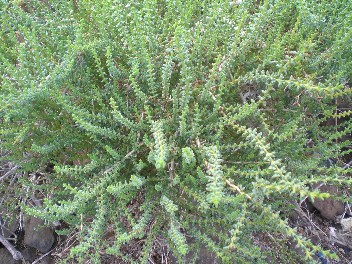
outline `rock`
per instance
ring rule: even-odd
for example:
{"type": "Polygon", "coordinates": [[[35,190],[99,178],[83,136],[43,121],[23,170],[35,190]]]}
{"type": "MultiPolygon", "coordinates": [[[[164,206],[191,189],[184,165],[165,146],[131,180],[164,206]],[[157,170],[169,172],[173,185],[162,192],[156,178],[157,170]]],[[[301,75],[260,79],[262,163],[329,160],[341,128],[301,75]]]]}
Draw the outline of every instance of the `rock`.
{"type": "MultiPolygon", "coordinates": [[[[199,251],[198,254],[198,256],[194,263],[195,254],[197,254],[193,251],[191,251],[185,256],[185,260],[184,258],[185,263],[190,263],[209,264],[215,264],[219,263],[215,253],[210,251],[204,246],[202,246],[199,251]]],[[[177,257],[171,256],[171,263],[179,263],[176,258],[177,257]]]]}
{"type": "Polygon", "coordinates": [[[55,262],[54,257],[53,259],[50,255],[48,256],[47,256],[40,260],[41,261],[37,264],[55,264],[55,262]]]}
{"type": "Polygon", "coordinates": [[[343,219],[341,221],[342,230],[345,232],[349,232],[352,233],[352,217],[347,218],[343,219]]]}
{"type": "Polygon", "coordinates": [[[52,229],[48,227],[44,227],[44,220],[33,217],[27,217],[25,220],[24,230],[25,230],[24,240],[24,244],[31,247],[35,248],[42,253],[47,253],[52,247],[55,241],[55,238],[54,233],[52,229]]]}
{"type": "MultiPolygon", "coordinates": [[[[41,258],[41,256],[37,254],[37,250],[35,248],[31,247],[28,247],[22,250],[22,254],[25,260],[30,263],[37,261],[39,261],[35,263],[42,264],[55,264],[53,257],[50,254],[41,258]]],[[[1,264],[1,259],[0,262],[1,264]]]]}
{"type": "MultiPolygon", "coordinates": [[[[216,253],[213,252],[207,249],[206,245],[201,245],[201,246],[197,252],[192,250],[190,250],[186,256],[184,258],[184,262],[182,262],[182,263],[213,264],[221,263],[219,259],[216,257],[216,253]]],[[[187,238],[186,236],[187,244],[189,245],[193,244],[195,242],[193,238],[188,236],[187,238]]],[[[175,256],[171,255],[171,263],[180,263],[175,256]]],[[[218,242],[217,239],[214,239],[215,242],[218,242]]]]}
{"type": "Polygon", "coordinates": [[[0,263],[7,264],[19,264],[23,262],[20,260],[17,261],[13,259],[13,258],[10,252],[5,248],[0,248],[0,263]]]}
{"type": "MultiPolygon", "coordinates": [[[[323,217],[329,220],[334,220],[335,217],[343,213],[344,211],[344,206],[343,202],[336,200],[332,198],[328,198],[323,200],[321,199],[315,199],[312,203],[315,208],[320,212],[323,217]]],[[[324,185],[318,189],[322,192],[329,193],[332,195],[337,195],[338,193],[338,188],[334,186],[330,185],[324,185]]]]}
{"type": "Polygon", "coordinates": [[[25,260],[31,263],[35,260],[37,254],[37,250],[35,248],[31,247],[26,247],[28,248],[23,249],[21,252],[25,260]]]}
{"type": "Polygon", "coordinates": [[[340,247],[344,248],[346,247],[350,249],[352,249],[352,236],[351,234],[347,232],[343,232],[342,230],[337,229],[333,227],[329,227],[329,235],[330,243],[334,245],[335,244],[340,247]]]}

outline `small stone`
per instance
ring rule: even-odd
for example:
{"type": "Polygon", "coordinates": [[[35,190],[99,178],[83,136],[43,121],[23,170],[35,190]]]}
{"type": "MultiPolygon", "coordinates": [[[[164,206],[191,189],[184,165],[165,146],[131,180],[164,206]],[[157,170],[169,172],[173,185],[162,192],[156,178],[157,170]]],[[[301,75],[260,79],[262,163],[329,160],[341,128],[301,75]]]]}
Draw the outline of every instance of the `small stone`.
{"type": "Polygon", "coordinates": [[[351,232],[352,230],[352,217],[347,218],[343,219],[341,221],[342,230],[346,232],[351,232]]]}
{"type": "Polygon", "coordinates": [[[26,247],[28,248],[23,249],[21,252],[25,260],[31,263],[35,260],[37,251],[36,249],[31,247],[26,247]]]}
{"type": "MultiPolygon", "coordinates": [[[[344,211],[344,206],[343,202],[336,200],[332,198],[328,198],[323,200],[321,199],[315,199],[312,203],[315,208],[320,212],[323,217],[329,220],[334,220],[336,216],[341,215],[344,211]]],[[[320,192],[329,193],[332,195],[337,195],[338,193],[338,189],[336,186],[328,185],[324,185],[319,188],[320,192]]]]}
{"type": "Polygon", "coordinates": [[[41,261],[37,264],[55,264],[55,262],[54,258],[53,258],[49,255],[40,260],[41,261]]]}
{"type": "Polygon", "coordinates": [[[48,227],[44,227],[44,220],[33,217],[28,217],[25,222],[24,228],[25,230],[24,240],[24,244],[25,244],[31,247],[35,248],[42,253],[47,253],[52,247],[55,241],[54,233],[52,229],[48,227]]]}

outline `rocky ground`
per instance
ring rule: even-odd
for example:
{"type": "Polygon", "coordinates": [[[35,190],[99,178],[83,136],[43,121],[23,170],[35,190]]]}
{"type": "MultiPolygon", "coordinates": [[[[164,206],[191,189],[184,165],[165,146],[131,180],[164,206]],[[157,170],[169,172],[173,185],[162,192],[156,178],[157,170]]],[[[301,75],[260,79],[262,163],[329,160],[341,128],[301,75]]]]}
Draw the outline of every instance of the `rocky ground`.
{"type": "MultiPolygon", "coordinates": [[[[57,236],[53,227],[45,226],[44,220],[22,214],[15,205],[6,203],[7,196],[2,195],[0,202],[0,253],[0,264],[30,263],[35,264],[47,264],[56,263],[66,255],[70,248],[75,242],[75,233],[64,237],[57,236]],[[9,216],[15,216],[13,221],[7,220],[9,216]]],[[[292,211],[288,213],[290,225],[296,227],[299,233],[308,238],[316,244],[322,245],[322,247],[336,253],[340,257],[339,261],[329,261],[323,256],[316,256],[317,261],[323,263],[339,263],[343,264],[352,263],[352,205],[331,199],[311,201],[307,198],[300,201],[294,202],[292,211]]],[[[304,253],[296,249],[295,244],[274,234],[264,233],[253,234],[253,241],[265,251],[275,251],[284,245],[279,245],[277,241],[284,241],[286,247],[297,252],[297,256],[304,253]]],[[[166,240],[161,237],[154,242],[154,250],[149,259],[149,263],[176,263],[167,245],[166,240]]],[[[11,188],[15,188],[18,178],[22,176],[16,173],[16,165],[4,161],[0,167],[0,181],[11,188]]],[[[124,248],[125,253],[133,258],[137,258],[142,246],[142,241],[133,241],[124,248]]],[[[220,263],[206,248],[201,248],[198,262],[203,264],[220,263]]],[[[335,186],[319,184],[315,188],[333,195],[340,194],[350,195],[349,190],[339,189],[335,186]]],[[[277,253],[275,259],[268,259],[268,263],[288,263],[277,253]]],[[[113,259],[107,256],[104,263],[126,263],[119,259],[113,259]]],[[[298,258],[292,263],[301,263],[298,258]]],[[[191,259],[192,253],[187,257],[191,259]]]]}

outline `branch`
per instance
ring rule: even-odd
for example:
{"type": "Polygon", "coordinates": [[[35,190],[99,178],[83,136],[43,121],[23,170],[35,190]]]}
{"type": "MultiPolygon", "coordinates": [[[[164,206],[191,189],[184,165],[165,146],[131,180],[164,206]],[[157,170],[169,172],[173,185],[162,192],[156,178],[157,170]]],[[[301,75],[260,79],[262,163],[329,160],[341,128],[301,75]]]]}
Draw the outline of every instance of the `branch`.
{"type": "Polygon", "coordinates": [[[6,238],[1,235],[0,236],[0,241],[4,246],[11,254],[12,255],[14,260],[22,260],[24,259],[22,253],[15,249],[15,247],[9,242],[8,242],[6,238]]]}
{"type": "Polygon", "coordinates": [[[40,262],[43,258],[47,256],[55,250],[53,249],[51,250],[45,254],[41,256],[33,262],[32,263],[32,264],[36,264],[40,262]]]}
{"type": "Polygon", "coordinates": [[[240,193],[242,195],[246,196],[247,199],[251,200],[252,198],[251,196],[243,192],[239,187],[234,184],[232,184],[229,180],[225,180],[226,182],[233,191],[236,192],[240,193]]]}
{"type": "Polygon", "coordinates": [[[348,164],[347,162],[343,168],[344,169],[348,169],[352,164],[352,160],[348,162],[348,164]]]}
{"type": "Polygon", "coordinates": [[[3,175],[0,179],[0,181],[2,181],[8,177],[9,176],[13,174],[19,167],[20,166],[16,165],[3,175]]]}
{"type": "MultiPolygon", "coordinates": [[[[4,225],[3,222],[0,222],[1,235],[2,233],[4,236],[4,228],[7,232],[11,233],[12,236],[14,236],[14,238],[7,238],[7,240],[15,240],[17,239],[17,235],[4,225]]],[[[1,217],[0,220],[2,221],[1,217]]]]}
{"type": "MultiPolygon", "coordinates": [[[[119,164],[127,159],[134,154],[137,150],[138,149],[135,149],[126,154],[122,160],[115,164],[111,167],[105,171],[104,170],[104,175],[108,174],[109,173],[119,165],[119,164]]],[[[138,147],[143,145],[143,143],[140,143],[138,146],[138,147]]]]}

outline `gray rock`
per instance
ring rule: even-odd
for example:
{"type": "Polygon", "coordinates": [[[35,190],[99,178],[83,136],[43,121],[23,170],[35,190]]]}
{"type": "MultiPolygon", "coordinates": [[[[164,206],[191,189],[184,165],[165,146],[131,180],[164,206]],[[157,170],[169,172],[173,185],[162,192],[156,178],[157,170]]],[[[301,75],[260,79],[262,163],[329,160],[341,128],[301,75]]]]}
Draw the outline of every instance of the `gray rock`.
{"type": "Polygon", "coordinates": [[[50,256],[47,256],[40,260],[41,261],[37,264],[55,264],[55,262],[54,258],[49,255],[50,256]]]}
{"type": "MultiPolygon", "coordinates": [[[[207,249],[206,245],[202,245],[199,249],[199,251],[197,252],[191,250],[185,257],[184,259],[184,263],[207,264],[217,264],[222,262],[216,257],[216,253],[213,252],[207,249]]],[[[190,237],[186,238],[188,244],[194,243],[194,239],[190,237]]],[[[176,258],[177,257],[171,256],[171,263],[179,263],[176,258]]],[[[219,239],[213,237],[214,241],[218,242],[217,240],[219,239]]]]}
{"type": "MultiPolygon", "coordinates": [[[[204,246],[202,246],[199,251],[196,257],[195,253],[196,254],[194,251],[191,251],[186,255],[183,263],[187,263],[206,264],[215,264],[220,263],[216,257],[215,253],[214,253],[210,251],[204,246]]],[[[171,257],[171,263],[175,263],[173,264],[179,263],[177,260],[177,258],[173,256],[169,256],[171,257]]]]}
{"type": "Polygon", "coordinates": [[[25,222],[24,228],[25,232],[24,239],[24,244],[31,247],[35,248],[42,253],[47,253],[52,247],[55,241],[54,232],[51,228],[47,227],[43,227],[44,223],[44,220],[33,217],[26,217],[25,222]]]}
{"type": "Polygon", "coordinates": [[[37,251],[36,249],[31,247],[26,247],[28,248],[23,249],[21,252],[25,260],[31,263],[36,259],[37,251]]]}
{"type": "MultiPolygon", "coordinates": [[[[342,214],[344,211],[344,206],[343,202],[336,200],[332,198],[328,198],[323,200],[321,199],[315,199],[312,203],[315,208],[320,212],[323,217],[329,220],[334,220],[335,217],[342,214]]],[[[338,193],[338,189],[336,186],[328,185],[324,185],[319,188],[320,192],[330,193],[332,195],[337,195],[338,193]]]]}

